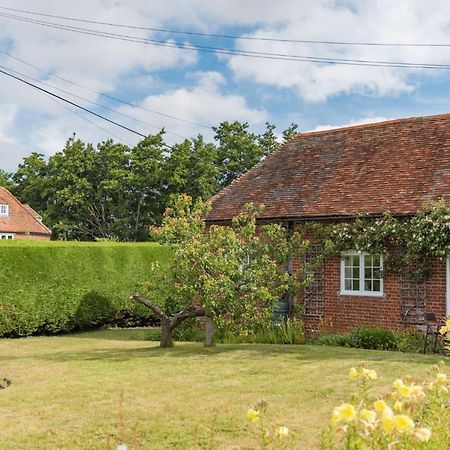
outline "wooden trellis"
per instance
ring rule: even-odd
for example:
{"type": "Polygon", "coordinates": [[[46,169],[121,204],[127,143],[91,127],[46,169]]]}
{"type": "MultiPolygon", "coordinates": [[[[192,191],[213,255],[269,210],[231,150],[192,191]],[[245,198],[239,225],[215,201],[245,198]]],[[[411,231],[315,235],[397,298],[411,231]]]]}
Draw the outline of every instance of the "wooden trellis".
{"type": "MultiPolygon", "coordinates": [[[[323,262],[313,269],[314,278],[311,284],[304,289],[304,313],[305,317],[316,317],[321,318],[324,314],[325,301],[324,298],[324,293],[325,277],[324,264],[323,262]]],[[[319,243],[312,243],[305,254],[305,265],[314,264],[320,258],[323,253],[323,245],[319,243]]]]}
{"type": "Polygon", "coordinates": [[[424,324],[424,313],[426,310],[426,286],[424,282],[409,281],[407,276],[401,275],[399,284],[401,311],[401,320],[404,325],[420,325],[424,324]]]}

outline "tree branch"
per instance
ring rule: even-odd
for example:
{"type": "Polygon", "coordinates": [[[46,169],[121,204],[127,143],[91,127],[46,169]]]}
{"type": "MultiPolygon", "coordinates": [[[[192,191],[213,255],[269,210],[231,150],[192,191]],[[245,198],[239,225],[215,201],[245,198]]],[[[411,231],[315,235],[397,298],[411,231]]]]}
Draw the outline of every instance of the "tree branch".
{"type": "Polygon", "coordinates": [[[145,306],[153,311],[160,319],[167,320],[169,319],[162,309],[155,305],[147,299],[143,297],[137,292],[136,292],[129,298],[145,306]]]}
{"type": "Polygon", "coordinates": [[[177,327],[180,323],[189,318],[202,317],[206,315],[206,311],[202,308],[198,308],[193,305],[191,305],[184,310],[174,315],[171,320],[171,328],[173,329],[177,327]]]}

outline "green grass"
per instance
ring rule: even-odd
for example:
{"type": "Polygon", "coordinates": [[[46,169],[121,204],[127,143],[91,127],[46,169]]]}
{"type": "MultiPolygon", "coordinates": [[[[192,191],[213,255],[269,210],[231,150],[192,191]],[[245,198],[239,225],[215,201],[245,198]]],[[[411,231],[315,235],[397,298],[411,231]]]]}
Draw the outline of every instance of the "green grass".
{"type": "Polygon", "coordinates": [[[216,423],[214,437],[219,448],[250,448],[254,442],[252,435],[253,426],[247,421],[246,410],[257,401],[265,398],[269,403],[269,418],[276,424],[283,424],[296,432],[300,448],[315,448],[320,428],[327,423],[333,406],[349,398],[353,384],[347,377],[348,368],[363,362],[379,373],[378,388],[381,393],[398,376],[406,373],[421,378],[440,357],[320,346],[290,346],[246,344],[232,345],[221,344],[206,350],[201,343],[180,343],[171,349],[159,349],[156,342],[145,341],[148,330],[106,330],[58,337],[35,337],[16,340],[0,340],[0,379],[6,376],[12,380],[12,385],[0,393],[0,449],[113,449],[119,442],[127,442],[130,449],[141,448],[147,449],[192,448],[195,439],[202,448],[207,448],[212,422],[216,423]]]}

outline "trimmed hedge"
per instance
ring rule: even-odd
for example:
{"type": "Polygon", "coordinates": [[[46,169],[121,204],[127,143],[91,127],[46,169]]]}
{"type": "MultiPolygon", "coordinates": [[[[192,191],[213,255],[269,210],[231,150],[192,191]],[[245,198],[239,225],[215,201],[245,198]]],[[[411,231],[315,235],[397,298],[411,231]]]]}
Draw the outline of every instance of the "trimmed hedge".
{"type": "Polygon", "coordinates": [[[168,264],[171,256],[167,248],[154,243],[86,243],[76,242],[2,241],[0,245],[0,337],[14,337],[41,334],[55,334],[98,327],[112,322],[124,311],[133,315],[145,317],[150,315],[147,309],[130,301],[129,296],[135,289],[142,289],[145,282],[150,281],[150,263],[157,261],[162,265],[168,264]]]}

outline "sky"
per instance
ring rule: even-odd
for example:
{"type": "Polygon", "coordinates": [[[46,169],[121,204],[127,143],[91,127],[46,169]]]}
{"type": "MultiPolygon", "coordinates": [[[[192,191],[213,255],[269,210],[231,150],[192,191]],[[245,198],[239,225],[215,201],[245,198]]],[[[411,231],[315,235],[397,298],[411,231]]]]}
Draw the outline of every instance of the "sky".
{"type": "MultiPolygon", "coordinates": [[[[267,121],[276,125],[279,133],[291,123],[298,123],[300,131],[318,130],[403,117],[450,113],[450,70],[320,64],[307,62],[255,58],[198,51],[191,46],[233,48],[238,50],[332,58],[440,64],[450,64],[450,47],[371,46],[279,42],[217,37],[206,37],[75,22],[0,9],[0,69],[31,78],[42,87],[146,135],[166,128],[166,140],[169,144],[202,134],[209,140],[214,136],[211,127],[225,120],[247,121],[255,132],[262,131],[267,121]],[[12,15],[94,30],[168,42],[172,47],[151,45],[55,29],[13,19],[4,15],[12,15]],[[112,100],[104,95],[122,99],[130,105],[112,100]]],[[[446,0],[277,0],[64,0],[17,0],[13,1],[0,0],[0,6],[73,18],[149,28],[235,36],[346,42],[450,44],[450,3],[446,0]]],[[[0,73],[0,169],[14,172],[23,157],[35,151],[48,156],[63,148],[67,139],[74,133],[81,139],[95,144],[109,137],[133,146],[141,137],[90,115],[0,73]]]]}

